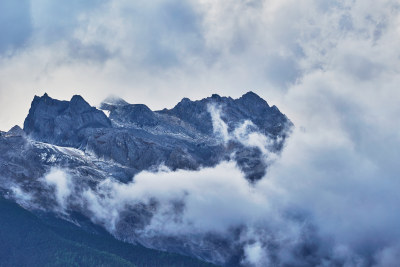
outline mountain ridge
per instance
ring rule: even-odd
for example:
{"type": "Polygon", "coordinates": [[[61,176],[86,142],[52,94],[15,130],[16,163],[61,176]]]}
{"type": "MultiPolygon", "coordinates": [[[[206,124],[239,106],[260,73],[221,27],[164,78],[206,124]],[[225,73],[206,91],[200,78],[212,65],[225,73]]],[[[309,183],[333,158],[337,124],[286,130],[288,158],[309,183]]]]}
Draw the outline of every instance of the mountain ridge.
{"type": "MultiPolygon", "coordinates": [[[[90,106],[81,96],[74,95],[69,102],[52,99],[46,93],[41,97],[35,96],[28,115],[24,123],[24,132],[33,139],[60,146],[74,147],[86,151],[92,151],[99,156],[113,160],[132,169],[129,173],[137,173],[143,170],[158,166],[163,163],[171,169],[190,169],[195,170],[201,167],[214,166],[239,148],[240,144],[232,142],[230,148],[218,143],[214,136],[213,123],[211,115],[208,109],[209,105],[219,105],[222,114],[221,118],[228,126],[228,131],[232,132],[238,125],[246,120],[252,121],[261,133],[276,141],[275,146],[271,148],[278,152],[283,146],[288,130],[292,125],[289,119],[277,109],[269,106],[267,102],[251,91],[236,99],[221,96],[214,94],[210,97],[194,101],[184,98],[171,109],[165,109],[158,111],[153,111],[144,104],[130,104],[124,100],[113,98],[118,102],[106,101],[99,106],[110,113],[108,117],[100,110],[90,106]]],[[[241,165],[250,180],[259,180],[265,173],[266,166],[260,159],[252,157],[249,168],[241,165]],[[249,171],[252,167],[256,171],[249,171]]],[[[238,155],[239,166],[244,159],[238,155]]],[[[251,154],[255,154],[257,149],[253,148],[251,154]]]]}
{"type": "MultiPolygon", "coordinates": [[[[7,132],[0,132],[0,194],[16,201],[28,210],[54,212],[83,226],[82,218],[92,218],[93,212],[86,201],[81,198],[91,192],[92,196],[101,198],[104,193],[100,187],[105,183],[112,183],[117,186],[134,184],[136,175],[143,171],[156,172],[165,167],[171,171],[184,170],[192,172],[214,167],[224,162],[234,162],[250,183],[255,183],[265,175],[270,164],[269,156],[279,154],[293,125],[287,117],[254,93],[250,92],[237,99],[215,95],[195,102],[185,97],[171,109],[153,111],[143,104],[131,104],[121,99],[109,99],[100,106],[109,113],[109,117],[101,110],[91,106],[80,96],[74,96],[68,101],[54,99],[46,94],[41,97],[35,96],[24,124],[24,129],[15,126],[7,132]],[[249,136],[259,139],[255,143],[250,142],[249,136]],[[64,186],[65,192],[58,190],[58,186],[64,186]],[[72,218],[73,213],[80,215],[72,218]]],[[[213,234],[202,236],[148,236],[142,233],[159,211],[160,204],[155,198],[147,202],[130,203],[118,216],[118,221],[110,226],[108,220],[96,222],[118,239],[156,249],[182,254],[225,266],[238,266],[244,251],[241,242],[230,244],[243,229],[232,229],[233,236],[228,238],[213,234]]],[[[184,199],[176,199],[171,205],[177,219],[185,209],[184,199]]]]}

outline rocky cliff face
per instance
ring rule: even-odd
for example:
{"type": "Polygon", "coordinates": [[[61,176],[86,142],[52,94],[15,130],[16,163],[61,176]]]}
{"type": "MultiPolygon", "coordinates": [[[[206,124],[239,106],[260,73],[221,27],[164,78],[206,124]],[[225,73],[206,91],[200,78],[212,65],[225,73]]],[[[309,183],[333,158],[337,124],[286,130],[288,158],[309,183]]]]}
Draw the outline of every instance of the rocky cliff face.
{"type": "Polygon", "coordinates": [[[79,147],[85,139],[88,131],[97,128],[107,128],[111,127],[111,123],[104,113],[91,106],[80,96],[76,95],[69,101],[61,101],[51,98],[46,94],[41,97],[36,96],[32,102],[28,115],[24,123],[24,131],[34,139],[40,141],[62,146],[79,147]]]}
{"type": "Polygon", "coordinates": [[[207,109],[207,106],[211,104],[219,105],[222,110],[222,118],[229,127],[230,132],[241,122],[248,120],[252,121],[259,129],[263,133],[270,136],[285,135],[285,128],[291,125],[290,121],[275,106],[270,107],[267,102],[254,93],[252,92],[248,92],[238,99],[233,99],[229,97],[222,97],[216,94],[199,101],[190,101],[189,99],[185,98],[172,109],[170,110],[163,110],[159,112],[165,114],[174,116],[191,125],[197,130],[208,135],[212,135],[213,131],[212,123],[210,114],[207,109]]]}
{"type": "Polygon", "coordinates": [[[216,136],[209,108],[211,104],[221,108],[221,118],[228,127],[228,134],[232,133],[240,124],[247,120],[252,122],[257,130],[276,141],[272,149],[279,150],[283,143],[291,123],[276,107],[270,107],[265,100],[250,92],[237,99],[215,95],[195,102],[185,98],[171,110],[152,111],[144,104],[130,104],[120,99],[109,100],[102,103],[101,108],[109,112],[109,118],[102,111],[90,106],[81,96],[75,96],[69,101],[61,101],[50,98],[47,94],[41,97],[35,97],[28,115],[24,124],[24,130],[28,136],[35,140],[55,145],[79,148],[85,152],[91,152],[100,157],[112,160],[126,167],[129,174],[156,167],[163,164],[172,169],[197,169],[202,166],[212,166],[232,155],[250,180],[257,180],[264,175],[267,166],[260,157],[260,152],[258,148],[245,148],[238,142],[230,139],[228,144],[221,142],[216,136]]]}

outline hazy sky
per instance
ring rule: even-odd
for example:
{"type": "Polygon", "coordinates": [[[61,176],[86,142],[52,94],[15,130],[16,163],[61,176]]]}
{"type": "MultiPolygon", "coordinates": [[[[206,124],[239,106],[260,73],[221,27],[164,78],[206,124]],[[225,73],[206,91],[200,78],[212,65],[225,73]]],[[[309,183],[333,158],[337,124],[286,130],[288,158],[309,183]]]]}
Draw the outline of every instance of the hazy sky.
{"type": "Polygon", "coordinates": [[[319,113],[315,97],[323,97],[327,101],[338,101],[336,94],[345,90],[350,92],[349,97],[369,98],[366,89],[380,91],[378,99],[371,95],[371,108],[376,108],[379,104],[394,101],[397,95],[388,96],[381,83],[389,84],[398,78],[399,62],[399,1],[344,1],[244,0],[191,0],[187,1],[173,0],[138,1],[114,0],[67,1],[61,4],[50,0],[1,0],[0,8],[0,129],[5,130],[16,124],[22,124],[34,95],[42,95],[45,91],[55,98],[70,99],[73,94],[80,94],[94,106],[110,94],[118,95],[133,103],[144,103],[155,109],[174,106],[183,97],[199,99],[214,93],[237,97],[251,89],[279,108],[296,122],[297,117],[308,117],[304,109],[319,113]],[[327,85],[334,86],[330,81],[335,82],[338,88],[333,88],[333,94],[326,93],[327,85]],[[317,76],[324,76],[321,81],[315,81],[317,76]]]}

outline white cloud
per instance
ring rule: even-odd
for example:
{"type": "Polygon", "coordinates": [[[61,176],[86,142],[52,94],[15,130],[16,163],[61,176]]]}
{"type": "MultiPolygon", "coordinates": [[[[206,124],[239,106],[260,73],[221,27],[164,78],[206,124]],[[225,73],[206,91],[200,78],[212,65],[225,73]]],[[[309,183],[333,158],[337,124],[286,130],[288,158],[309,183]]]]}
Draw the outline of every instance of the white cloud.
{"type": "Polygon", "coordinates": [[[73,190],[73,184],[70,177],[68,173],[61,169],[57,168],[52,168],[42,179],[45,184],[53,188],[55,197],[60,208],[63,213],[68,207],[68,198],[73,190]]]}
{"type": "Polygon", "coordinates": [[[271,165],[278,155],[273,152],[273,147],[278,143],[282,141],[280,136],[278,136],[276,141],[275,141],[260,133],[256,125],[250,120],[246,120],[242,122],[230,133],[227,125],[222,118],[222,112],[221,107],[216,104],[210,104],[206,107],[211,116],[213,128],[213,131],[216,137],[220,139],[220,141],[226,145],[229,141],[233,141],[238,142],[247,147],[251,147],[258,148],[261,152],[263,154],[263,158],[271,165]]]}
{"type": "Polygon", "coordinates": [[[15,184],[10,186],[10,189],[12,193],[12,196],[15,200],[16,198],[17,203],[26,208],[30,207],[33,199],[32,195],[22,189],[19,185],[15,184]]]}
{"type": "Polygon", "coordinates": [[[211,116],[213,128],[213,131],[215,135],[222,139],[223,143],[225,143],[225,144],[229,141],[230,137],[228,132],[228,128],[224,121],[222,120],[221,115],[221,108],[217,106],[214,104],[210,104],[206,107],[211,116]]]}
{"type": "Polygon", "coordinates": [[[248,219],[260,217],[259,210],[266,210],[268,206],[265,198],[253,189],[233,162],[224,162],[214,168],[205,168],[199,171],[191,171],[181,170],[175,171],[149,172],[145,171],[135,176],[134,182],[127,184],[119,183],[107,180],[99,185],[95,192],[91,191],[85,197],[96,216],[105,220],[110,220],[110,214],[117,214],[125,209],[127,205],[141,202],[148,203],[154,198],[160,201],[162,207],[153,220],[148,230],[154,230],[161,234],[183,234],[198,230],[202,232],[213,231],[224,232],[227,228],[245,223],[248,219]],[[171,203],[180,200],[184,201],[184,216],[182,221],[176,222],[164,216],[162,209],[166,212],[171,212],[171,203]],[[246,209],[250,205],[255,209],[246,209]]]}
{"type": "Polygon", "coordinates": [[[256,243],[248,245],[244,247],[244,252],[245,256],[243,260],[242,259],[242,264],[248,264],[252,266],[258,267],[259,266],[269,266],[270,262],[268,261],[268,257],[266,257],[266,249],[262,247],[260,243],[256,242],[256,243]]]}

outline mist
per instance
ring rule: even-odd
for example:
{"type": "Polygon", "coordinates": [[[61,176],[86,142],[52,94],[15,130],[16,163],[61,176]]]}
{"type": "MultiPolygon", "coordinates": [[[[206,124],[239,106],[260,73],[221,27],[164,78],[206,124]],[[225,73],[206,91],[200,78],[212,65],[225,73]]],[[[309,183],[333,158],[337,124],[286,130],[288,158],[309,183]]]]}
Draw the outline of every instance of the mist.
{"type": "MultiPolygon", "coordinates": [[[[162,165],[156,171],[144,171],[134,176],[132,182],[124,183],[108,178],[91,187],[82,185],[79,177],[73,177],[71,170],[53,168],[39,181],[49,192],[49,197],[58,203],[53,210],[65,216],[77,207],[95,223],[101,225],[119,239],[160,249],[166,245],[159,240],[173,240],[186,244],[185,252],[219,264],[233,263],[232,257],[237,257],[235,264],[249,266],[395,266],[399,252],[400,233],[398,226],[400,222],[399,209],[394,203],[399,203],[397,167],[392,160],[377,161],[374,154],[383,149],[379,143],[370,143],[371,154],[361,153],[357,147],[359,139],[352,139],[345,129],[317,127],[295,127],[290,136],[282,153],[278,155],[270,150],[274,141],[259,133],[251,121],[245,121],[230,132],[222,118],[221,109],[217,105],[209,106],[215,133],[224,145],[229,140],[239,141],[245,146],[259,148],[269,165],[266,176],[256,183],[250,183],[233,160],[223,162],[212,168],[203,168],[197,171],[179,170],[173,171],[162,165]],[[146,211],[139,223],[130,219],[131,215],[146,211]],[[215,238],[226,245],[214,247],[215,238]],[[208,249],[214,252],[201,252],[208,249]]],[[[14,186],[14,197],[21,203],[36,203],[35,196],[26,194],[14,186]]],[[[364,132],[368,139],[370,132],[364,132]]]]}

